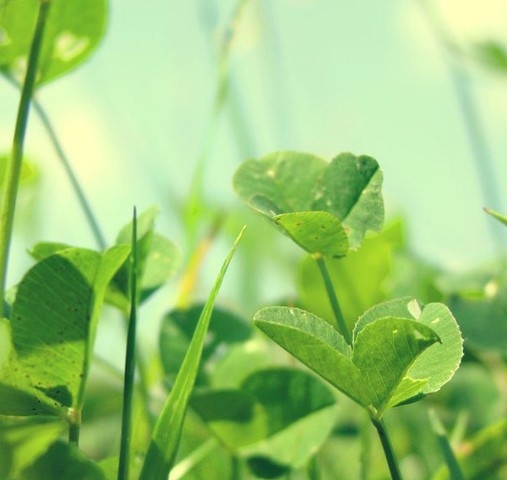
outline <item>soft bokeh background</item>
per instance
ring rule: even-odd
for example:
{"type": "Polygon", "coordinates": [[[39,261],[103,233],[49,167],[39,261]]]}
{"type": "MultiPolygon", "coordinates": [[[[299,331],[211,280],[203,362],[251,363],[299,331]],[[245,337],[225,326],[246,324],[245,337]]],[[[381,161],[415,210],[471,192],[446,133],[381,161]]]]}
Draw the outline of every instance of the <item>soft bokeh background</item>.
{"type": "MultiPolygon", "coordinates": [[[[241,159],[283,149],[303,150],[329,158],[341,151],[370,154],[380,162],[385,175],[384,191],[389,214],[406,216],[409,238],[416,252],[431,261],[458,269],[493,257],[497,252],[490,234],[478,177],[443,53],[421,11],[418,1],[251,0],[237,23],[231,57],[231,96],[221,119],[204,179],[210,200],[237,208],[239,204],[231,187],[231,177],[241,159]]],[[[140,210],[153,204],[161,206],[160,231],[179,242],[183,241],[175,200],[181,201],[188,191],[194,167],[203,145],[210,118],[216,83],[217,50],[235,2],[228,0],[173,1],[155,0],[145,4],[112,0],[110,24],[102,45],[86,65],[41,90],[40,98],[48,111],[109,239],[113,240],[119,227],[128,221],[134,203],[140,210]]],[[[35,115],[30,123],[26,152],[40,168],[41,181],[29,227],[18,228],[8,284],[14,284],[30,262],[24,251],[41,238],[92,247],[94,242],[73,194],[35,115]]],[[[431,1],[449,35],[464,49],[471,49],[478,41],[507,39],[507,4],[500,0],[431,1]]],[[[507,77],[493,73],[470,61],[466,66],[495,163],[495,175],[505,193],[507,174],[505,127],[507,123],[507,77]]],[[[0,82],[0,148],[8,150],[18,98],[10,86],[0,82]]],[[[503,205],[489,205],[501,210],[503,205]]]]}

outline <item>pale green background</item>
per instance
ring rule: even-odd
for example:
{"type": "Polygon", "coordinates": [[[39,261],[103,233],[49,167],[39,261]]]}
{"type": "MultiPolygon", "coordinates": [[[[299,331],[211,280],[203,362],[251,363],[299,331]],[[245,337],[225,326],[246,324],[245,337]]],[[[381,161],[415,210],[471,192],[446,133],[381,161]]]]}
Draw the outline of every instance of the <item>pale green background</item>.
{"type": "MultiPolygon", "coordinates": [[[[248,151],[237,147],[229,109],[222,116],[213,155],[205,173],[210,200],[232,206],[240,205],[231,188],[231,177],[238,163],[248,155],[258,156],[279,149],[303,150],[329,158],[341,151],[370,154],[379,160],[385,175],[384,191],[389,215],[403,214],[407,218],[409,238],[416,251],[431,261],[458,269],[495,256],[487,225],[491,220],[482,212],[483,202],[456,100],[442,56],[415,0],[370,1],[312,0],[251,0],[239,23],[231,61],[235,104],[243,113],[248,134],[248,151]]],[[[215,51],[234,2],[221,0],[140,2],[112,0],[109,30],[99,51],[84,67],[44,88],[39,95],[50,114],[110,240],[130,216],[134,203],[141,209],[156,203],[161,207],[160,230],[180,243],[183,237],[171,200],[185,195],[204,138],[215,87],[215,51]]],[[[23,251],[40,238],[93,247],[93,239],[37,119],[30,124],[26,151],[41,167],[42,183],[31,228],[18,228],[9,283],[15,283],[30,261],[23,251]]],[[[482,39],[507,37],[507,4],[499,0],[434,2],[450,32],[466,47],[482,39]]],[[[471,64],[470,71],[496,165],[497,176],[507,191],[506,141],[507,107],[507,79],[471,64]]],[[[0,147],[8,149],[16,107],[14,91],[4,83],[0,83],[0,147]]]]}

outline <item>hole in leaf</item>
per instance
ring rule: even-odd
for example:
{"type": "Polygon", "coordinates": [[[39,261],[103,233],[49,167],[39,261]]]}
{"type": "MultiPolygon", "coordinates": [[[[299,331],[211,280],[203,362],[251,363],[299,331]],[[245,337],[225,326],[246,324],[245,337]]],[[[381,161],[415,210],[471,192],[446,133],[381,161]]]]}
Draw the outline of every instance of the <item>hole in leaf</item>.
{"type": "Polygon", "coordinates": [[[89,43],[89,39],[86,37],[78,37],[68,30],[60,34],[56,39],[53,52],[53,57],[65,62],[70,62],[82,53],[87,47],[89,43]]]}

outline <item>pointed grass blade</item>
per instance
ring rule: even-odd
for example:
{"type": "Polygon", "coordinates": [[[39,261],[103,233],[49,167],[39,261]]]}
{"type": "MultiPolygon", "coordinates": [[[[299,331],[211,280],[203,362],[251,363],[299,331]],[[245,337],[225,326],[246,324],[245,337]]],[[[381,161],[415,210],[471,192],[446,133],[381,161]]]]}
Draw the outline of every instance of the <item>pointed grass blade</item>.
{"type": "Polygon", "coordinates": [[[140,476],[140,480],[166,480],[175,460],[186,410],[198,370],[205,339],[215,300],[230,262],[243,235],[244,228],[238,236],[231,250],[225,260],[217,277],[213,288],[204,307],[192,340],[179,373],[156,424],[140,476]]]}

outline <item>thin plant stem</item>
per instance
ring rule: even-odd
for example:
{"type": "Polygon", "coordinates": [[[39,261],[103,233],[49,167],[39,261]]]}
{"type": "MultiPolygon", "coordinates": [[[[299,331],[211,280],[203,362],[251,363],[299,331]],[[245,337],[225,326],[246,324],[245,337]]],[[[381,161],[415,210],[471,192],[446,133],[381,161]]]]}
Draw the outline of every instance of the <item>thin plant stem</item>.
{"type": "Polygon", "coordinates": [[[0,316],[4,311],[4,300],[6,284],[9,252],[12,235],[15,212],[24,148],[24,143],[28,121],[31,100],[35,87],[37,72],[37,66],[50,5],[50,0],[41,0],[34,34],[29,54],[25,79],[22,87],[10,157],[7,167],[0,210],[0,316]]]}
{"type": "Polygon", "coordinates": [[[80,429],[82,418],[80,409],[73,408],[69,410],[67,419],[69,426],[69,432],[68,437],[69,443],[73,444],[77,447],[79,445],[80,429]]]}
{"type": "Polygon", "coordinates": [[[383,421],[372,418],[372,422],[376,429],[378,433],[384,452],[391,476],[392,480],[402,480],[402,478],[397,459],[395,454],[389,437],[383,421]]]}
{"type": "MultiPolygon", "coordinates": [[[[502,198],[492,155],[487,141],[483,123],[476,100],[471,89],[469,77],[459,57],[459,49],[449,36],[434,9],[430,8],[427,0],[417,0],[425,16],[434,36],[441,47],[460,111],[470,146],[485,205],[498,210],[502,210],[502,198]]],[[[498,249],[504,251],[506,237],[505,231],[497,224],[488,222],[492,239],[498,249]]]]}
{"type": "MultiPolygon", "coordinates": [[[[40,102],[34,96],[32,99],[32,105],[48,135],[50,141],[62,165],[72,187],[76,195],[85,217],[89,225],[97,245],[101,250],[105,250],[107,246],[106,240],[97,220],[96,216],[71,164],[70,160],[66,154],[46,111],[40,102]]],[[[5,77],[15,88],[20,88],[19,84],[13,76],[6,72],[5,77]]]]}
{"type": "Polygon", "coordinates": [[[434,410],[432,408],[429,412],[430,423],[435,434],[441,451],[443,455],[450,474],[450,480],[465,480],[465,478],[451,446],[443,425],[434,410]]]}
{"type": "Polygon", "coordinates": [[[195,170],[194,176],[191,183],[189,195],[184,210],[184,215],[187,232],[187,243],[189,251],[193,251],[193,247],[196,240],[198,222],[201,216],[204,206],[203,193],[204,189],[205,167],[211,154],[217,135],[219,120],[228,96],[230,79],[230,54],[232,41],[234,37],[234,27],[249,0],[238,0],[225,34],[219,53],[217,75],[217,84],[215,92],[212,110],[195,170]]]}
{"type": "Polygon", "coordinates": [[[89,225],[98,247],[102,250],[106,250],[107,243],[90,204],[72,167],[69,159],[65,153],[47,114],[40,103],[34,98],[33,103],[34,109],[37,113],[42,123],[45,128],[53,146],[76,195],[85,217],[89,225]]]}
{"type": "Polygon", "coordinates": [[[321,477],[319,468],[319,464],[317,460],[317,456],[315,454],[310,460],[307,468],[308,478],[310,480],[320,480],[321,477]]]}
{"type": "Polygon", "coordinates": [[[324,257],[320,256],[314,256],[322,276],[330,303],[337,323],[338,328],[341,333],[349,345],[352,344],[352,339],[341,310],[337,296],[333,286],[332,282],[324,257]]]}
{"type": "Polygon", "coordinates": [[[136,352],[135,348],[136,340],[137,308],[137,270],[138,266],[137,255],[137,224],[136,211],[134,208],[134,216],[132,226],[132,247],[130,271],[130,312],[128,328],[126,352],[124,384],[122,418],[122,424],[120,448],[118,475],[118,480],[127,480],[130,460],[130,445],[132,425],[132,409],[134,386],[134,381],[136,366],[136,352]]]}

